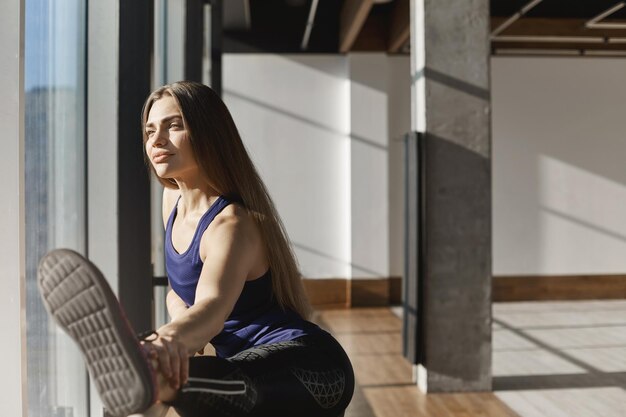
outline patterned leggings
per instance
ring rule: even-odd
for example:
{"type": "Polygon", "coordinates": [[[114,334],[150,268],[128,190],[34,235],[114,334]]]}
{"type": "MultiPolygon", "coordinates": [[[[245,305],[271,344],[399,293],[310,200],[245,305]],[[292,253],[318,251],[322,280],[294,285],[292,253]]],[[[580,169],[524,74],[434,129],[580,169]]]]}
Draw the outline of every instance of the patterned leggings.
{"type": "Polygon", "coordinates": [[[189,382],[179,390],[176,399],[170,403],[182,417],[235,417],[244,416],[267,417],[340,417],[351,400],[354,388],[353,369],[347,356],[336,340],[325,331],[293,340],[257,346],[246,350],[226,359],[208,356],[190,358],[190,369],[189,382]]]}

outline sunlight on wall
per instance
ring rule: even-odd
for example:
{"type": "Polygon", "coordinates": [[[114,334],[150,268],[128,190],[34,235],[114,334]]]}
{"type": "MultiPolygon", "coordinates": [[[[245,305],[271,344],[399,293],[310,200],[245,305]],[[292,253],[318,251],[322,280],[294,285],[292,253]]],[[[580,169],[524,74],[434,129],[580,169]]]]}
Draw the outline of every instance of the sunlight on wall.
{"type": "Polygon", "coordinates": [[[352,227],[351,240],[352,276],[361,278],[389,277],[389,211],[388,188],[389,166],[388,143],[389,132],[388,121],[387,72],[387,59],[383,54],[349,54],[350,79],[351,125],[351,192],[352,204],[351,217],[352,227]]]}
{"type": "Polygon", "coordinates": [[[534,275],[623,274],[626,270],[626,215],[626,199],[624,191],[626,176],[623,159],[626,152],[624,106],[626,95],[626,85],[623,81],[626,65],[626,59],[576,58],[499,58],[492,58],[493,154],[493,271],[495,275],[534,275]]]}
{"type": "Polygon", "coordinates": [[[269,55],[228,55],[224,55],[224,98],[232,113],[246,146],[269,189],[286,226],[305,276],[320,277],[348,277],[350,272],[350,137],[350,100],[346,66],[344,57],[296,57],[269,55]]]}
{"type": "Polygon", "coordinates": [[[351,132],[356,138],[383,151],[387,148],[388,132],[387,117],[388,101],[387,92],[352,79],[350,92],[352,105],[351,118],[351,132]]]}
{"type": "Polygon", "coordinates": [[[275,201],[287,228],[305,276],[315,278],[386,278],[393,274],[402,275],[404,254],[392,253],[402,251],[404,235],[402,203],[403,134],[410,129],[410,78],[408,57],[392,58],[382,53],[354,53],[345,56],[319,55],[226,54],[224,58],[224,98],[231,111],[245,143],[275,201]],[[390,217],[391,210],[396,215],[392,222],[390,217]],[[393,256],[394,267],[389,265],[393,256]]]}
{"type": "Polygon", "coordinates": [[[600,269],[606,272],[623,273],[626,267],[626,185],[617,182],[548,156],[539,155],[539,171],[541,222],[541,253],[551,255],[543,257],[541,266],[546,272],[563,270],[567,268],[580,273],[586,271],[592,273],[600,269]]]}

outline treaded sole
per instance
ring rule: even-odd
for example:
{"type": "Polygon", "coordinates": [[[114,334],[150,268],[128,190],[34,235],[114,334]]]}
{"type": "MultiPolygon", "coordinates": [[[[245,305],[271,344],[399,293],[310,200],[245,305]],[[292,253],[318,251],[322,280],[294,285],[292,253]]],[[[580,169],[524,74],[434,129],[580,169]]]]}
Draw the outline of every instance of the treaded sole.
{"type": "Polygon", "coordinates": [[[58,325],[79,345],[90,373],[108,413],[116,417],[123,417],[146,410],[155,400],[156,391],[153,373],[147,360],[141,350],[139,342],[125,316],[117,299],[99,269],[81,255],[69,249],[56,249],[45,255],[40,262],[38,273],[38,286],[45,307],[58,325]]]}

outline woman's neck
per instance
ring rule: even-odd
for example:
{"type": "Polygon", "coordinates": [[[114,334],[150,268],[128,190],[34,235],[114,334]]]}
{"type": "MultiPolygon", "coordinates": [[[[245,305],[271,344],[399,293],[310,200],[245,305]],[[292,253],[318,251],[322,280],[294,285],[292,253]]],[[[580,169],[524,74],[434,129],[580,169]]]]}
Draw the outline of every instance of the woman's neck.
{"type": "Polygon", "coordinates": [[[186,181],[177,181],[181,197],[182,207],[179,205],[178,209],[181,216],[185,216],[188,213],[199,212],[204,213],[213,204],[220,194],[205,181],[196,181],[192,182],[186,181]]]}

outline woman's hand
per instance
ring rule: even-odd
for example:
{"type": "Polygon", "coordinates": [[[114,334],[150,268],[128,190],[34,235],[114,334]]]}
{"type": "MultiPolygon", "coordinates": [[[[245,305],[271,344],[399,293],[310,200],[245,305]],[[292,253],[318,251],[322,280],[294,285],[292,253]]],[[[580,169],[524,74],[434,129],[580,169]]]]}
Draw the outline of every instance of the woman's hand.
{"type": "Polygon", "coordinates": [[[177,340],[175,336],[165,334],[164,335],[159,332],[159,336],[154,340],[142,342],[144,351],[150,360],[158,362],[157,369],[169,383],[171,387],[177,390],[186,383],[189,375],[189,355],[187,347],[177,340]]]}

